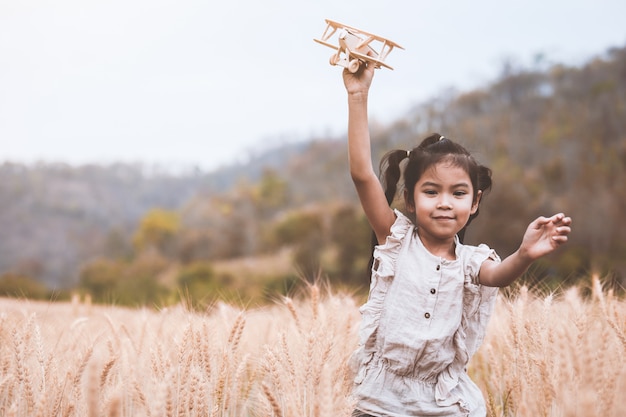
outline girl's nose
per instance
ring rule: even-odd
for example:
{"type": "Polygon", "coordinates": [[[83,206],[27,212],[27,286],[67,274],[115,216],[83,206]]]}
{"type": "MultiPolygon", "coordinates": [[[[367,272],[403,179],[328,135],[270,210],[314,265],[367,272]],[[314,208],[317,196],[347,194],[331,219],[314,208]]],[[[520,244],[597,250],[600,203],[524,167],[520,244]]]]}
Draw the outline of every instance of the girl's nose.
{"type": "Polygon", "coordinates": [[[439,201],[437,207],[437,208],[442,209],[451,209],[452,207],[452,206],[448,197],[442,196],[439,201]]]}

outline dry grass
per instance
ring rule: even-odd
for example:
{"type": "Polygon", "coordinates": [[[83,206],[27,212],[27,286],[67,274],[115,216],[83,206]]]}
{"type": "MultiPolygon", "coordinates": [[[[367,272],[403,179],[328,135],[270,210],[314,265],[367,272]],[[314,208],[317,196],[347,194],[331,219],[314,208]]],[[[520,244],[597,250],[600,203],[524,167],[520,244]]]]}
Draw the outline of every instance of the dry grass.
{"type": "Polygon", "coordinates": [[[539,297],[533,296],[523,288],[513,300],[506,302],[500,299],[490,325],[488,335],[481,349],[473,359],[470,372],[473,378],[485,392],[490,416],[552,416],[557,417],[626,416],[626,405],[622,399],[626,389],[626,302],[602,290],[600,281],[594,276],[592,283],[592,297],[584,301],[577,286],[557,297],[550,295],[539,297]]]}
{"type": "MultiPolygon", "coordinates": [[[[349,396],[351,378],[345,364],[357,343],[358,309],[354,297],[334,295],[310,285],[307,296],[283,300],[271,308],[243,310],[219,304],[203,315],[178,307],[160,311],[100,307],[77,303],[43,303],[0,299],[0,415],[5,416],[281,416],[349,416],[352,406],[349,396]]],[[[602,291],[596,279],[593,298],[585,301],[574,289],[558,297],[535,297],[522,290],[514,300],[500,299],[485,343],[473,360],[470,373],[484,391],[491,416],[625,416],[626,409],[620,397],[626,390],[626,302],[602,291]]]]}

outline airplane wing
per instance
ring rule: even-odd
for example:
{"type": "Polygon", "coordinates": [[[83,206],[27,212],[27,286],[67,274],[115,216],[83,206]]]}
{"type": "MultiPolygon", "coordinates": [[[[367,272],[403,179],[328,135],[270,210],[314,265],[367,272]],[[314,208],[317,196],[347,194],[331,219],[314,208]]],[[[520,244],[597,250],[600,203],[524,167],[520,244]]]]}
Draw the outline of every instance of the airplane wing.
{"type": "Polygon", "coordinates": [[[316,39],[312,39],[316,42],[328,47],[332,48],[336,50],[339,50],[339,47],[330,43],[323,41],[325,40],[316,39]]]}
{"type": "Polygon", "coordinates": [[[326,23],[333,28],[338,29],[344,28],[360,34],[365,35],[375,40],[382,42],[386,42],[388,46],[396,47],[400,49],[405,49],[400,45],[388,39],[383,37],[363,30],[358,28],[343,24],[339,22],[328,19],[325,19],[326,23]]]}
{"type": "Polygon", "coordinates": [[[391,66],[380,60],[370,56],[354,51],[350,51],[350,55],[365,61],[373,63],[377,66],[382,66],[391,70],[394,70],[391,66]]]}

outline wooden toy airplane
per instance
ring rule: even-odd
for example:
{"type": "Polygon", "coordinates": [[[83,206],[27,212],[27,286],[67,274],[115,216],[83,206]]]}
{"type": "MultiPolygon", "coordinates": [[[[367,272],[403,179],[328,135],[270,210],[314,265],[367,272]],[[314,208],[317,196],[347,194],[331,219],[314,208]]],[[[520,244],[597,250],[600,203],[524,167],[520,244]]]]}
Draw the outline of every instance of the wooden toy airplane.
{"type": "Polygon", "coordinates": [[[393,70],[393,68],[384,62],[391,51],[396,47],[401,49],[405,49],[396,43],[377,35],[327,19],[325,19],[327,26],[320,39],[314,39],[314,41],[331,48],[335,49],[337,52],[330,56],[330,65],[338,65],[348,69],[352,73],[358,72],[361,62],[369,62],[374,64],[376,68],[385,67],[393,70]],[[328,42],[337,32],[337,45],[328,42]],[[378,51],[373,48],[373,43],[382,43],[378,51]]]}

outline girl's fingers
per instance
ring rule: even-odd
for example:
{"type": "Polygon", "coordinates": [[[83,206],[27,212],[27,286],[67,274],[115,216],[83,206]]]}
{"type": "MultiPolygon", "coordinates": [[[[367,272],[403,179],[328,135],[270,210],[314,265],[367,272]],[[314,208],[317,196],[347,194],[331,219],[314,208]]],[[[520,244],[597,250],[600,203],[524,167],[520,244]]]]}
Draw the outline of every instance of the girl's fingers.
{"type": "MultiPolygon", "coordinates": [[[[556,234],[552,236],[552,240],[559,245],[567,242],[568,240],[568,236],[572,229],[568,226],[560,226],[555,228],[555,232],[556,234]]],[[[568,220],[571,222],[571,219],[568,220]]]]}
{"type": "Polygon", "coordinates": [[[554,215],[549,219],[554,223],[558,223],[562,221],[564,219],[565,215],[562,213],[558,213],[554,215]]]}
{"type": "Polygon", "coordinates": [[[572,219],[569,217],[565,217],[561,220],[561,224],[566,225],[570,225],[572,223],[572,219]]]}
{"type": "Polygon", "coordinates": [[[539,216],[533,223],[534,223],[534,227],[538,229],[545,225],[549,223],[554,220],[551,218],[547,218],[543,216],[539,216]]]}
{"type": "Polygon", "coordinates": [[[559,225],[568,226],[572,223],[572,219],[570,217],[566,217],[563,213],[558,213],[549,218],[543,217],[543,216],[538,219],[537,218],[539,226],[540,225],[544,225],[551,222],[556,225],[559,225]]]}

